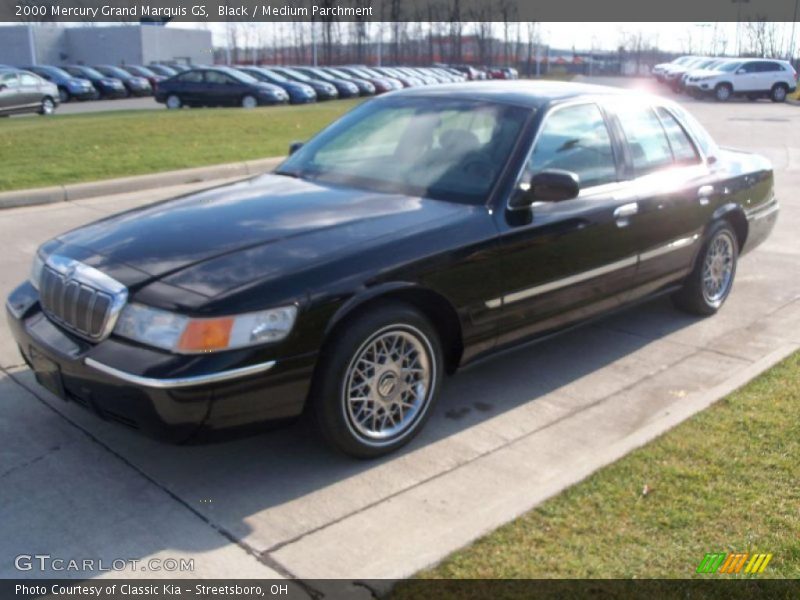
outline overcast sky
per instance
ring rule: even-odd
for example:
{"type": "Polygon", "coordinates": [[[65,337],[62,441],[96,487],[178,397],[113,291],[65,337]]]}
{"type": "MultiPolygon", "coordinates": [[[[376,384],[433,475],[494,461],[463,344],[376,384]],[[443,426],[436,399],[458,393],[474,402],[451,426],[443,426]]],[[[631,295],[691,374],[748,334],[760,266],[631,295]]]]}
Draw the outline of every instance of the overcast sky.
{"type": "MultiPolygon", "coordinates": [[[[734,52],[737,27],[735,23],[665,23],[661,22],[619,23],[562,23],[552,22],[538,24],[542,29],[543,42],[555,47],[564,48],[588,49],[593,48],[611,50],[617,48],[624,36],[640,32],[646,41],[664,50],[680,52],[712,53],[712,42],[716,39],[718,45],[727,39],[727,52],[734,52]]],[[[214,34],[215,45],[224,45],[226,23],[181,23],[171,23],[170,27],[198,27],[210,29],[214,34]]],[[[262,38],[268,40],[277,34],[279,25],[274,23],[248,23],[246,27],[263,29],[262,38]]],[[[791,23],[778,24],[788,46],[791,29],[791,23]]],[[[371,36],[377,36],[379,23],[370,24],[371,36]]],[[[389,23],[384,25],[384,41],[389,39],[389,23]]],[[[495,24],[497,36],[501,36],[502,23],[495,24]]],[[[739,34],[745,36],[744,25],[739,34]]],[[[524,38],[526,25],[522,23],[524,38]]],[[[288,35],[288,23],[285,27],[288,35]]],[[[800,27],[796,33],[800,34],[800,27]]]]}

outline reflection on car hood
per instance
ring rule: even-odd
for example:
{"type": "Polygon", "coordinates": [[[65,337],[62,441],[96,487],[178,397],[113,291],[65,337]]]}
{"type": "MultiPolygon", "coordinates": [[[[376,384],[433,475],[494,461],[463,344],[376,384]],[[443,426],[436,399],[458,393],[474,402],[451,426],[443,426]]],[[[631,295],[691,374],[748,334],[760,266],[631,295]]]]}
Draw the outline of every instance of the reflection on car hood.
{"type": "MultiPolygon", "coordinates": [[[[120,214],[72,231],[58,238],[62,243],[93,253],[92,265],[126,265],[153,278],[164,278],[171,283],[211,297],[243,282],[250,274],[232,277],[231,268],[247,267],[253,258],[232,256],[238,252],[258,252],[260,273],[292,270],[320,262],[349,247],[361,250],[372,240],[407,230],[422,229],[449,216],[465,211],[464,205],[395,194],[387,194],[321,184],[279,175],[264,175],[253,179],[200,192],[120,214]]],[[[129,285],[143,282],[122,281],[129,285]]]]}

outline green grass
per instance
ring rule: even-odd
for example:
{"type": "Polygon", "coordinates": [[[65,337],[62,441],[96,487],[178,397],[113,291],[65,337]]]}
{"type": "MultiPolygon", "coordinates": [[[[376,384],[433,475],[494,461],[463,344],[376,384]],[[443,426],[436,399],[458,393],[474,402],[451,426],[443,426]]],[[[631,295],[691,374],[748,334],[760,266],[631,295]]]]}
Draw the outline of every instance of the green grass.
{"type": "Polygon", "coordinates": [[[259,108],[253,110],[231,109],[186,109],[179,111],[144,110],[4,119],[0,121],[0,191],[73,183],[284,155],[290,141],[306,139],[357,104],[357,99],[307,105],[259,108]]]}
{"type": "MultiPolygon", "coordinates": [[[[748,578],[752,575],[696,575],[695,570],[706,552],[766,552],[775,554],[764,573],[756,577],[800,578],[800,356],[798,352],[731,395],[646,446],[603,469],[530,512],[446,559],[437,567],[417,574],[419,578],[676,578],[702,577],[707,579],[748,578]]],[[[419,584],[409,583],[394,590],[397,597],[407,597],[403,589],[420,591],[419,584]]]]}

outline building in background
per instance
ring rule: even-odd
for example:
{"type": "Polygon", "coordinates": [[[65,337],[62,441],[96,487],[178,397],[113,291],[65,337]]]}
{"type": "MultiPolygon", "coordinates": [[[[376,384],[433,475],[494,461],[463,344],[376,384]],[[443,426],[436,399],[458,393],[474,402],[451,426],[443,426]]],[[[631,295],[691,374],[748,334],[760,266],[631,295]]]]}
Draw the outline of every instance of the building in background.
{"type": "Polygon", "coordinates": [[[132,25],[92,27],[68,27],[44,24],[40,25],[20,25],[0,27],[0,64],[20,65],[48,64],[52,65],[79,64],[149,64],[153,62],[178,62],[188,64],[213,62],[212,33],[204,30],[132,25]]]}

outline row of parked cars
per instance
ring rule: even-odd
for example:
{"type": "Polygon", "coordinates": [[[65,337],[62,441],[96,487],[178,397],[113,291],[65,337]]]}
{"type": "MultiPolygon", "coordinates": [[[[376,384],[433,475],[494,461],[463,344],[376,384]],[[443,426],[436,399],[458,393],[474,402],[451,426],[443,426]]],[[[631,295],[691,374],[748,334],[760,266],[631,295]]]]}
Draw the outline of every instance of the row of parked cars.
{"type": "Polygon", "coordinates": [[[296,66],[199,66],[159,82],[155,94],[155,99],[172,109],[188,106],[239,106],[250,108],[257,106],[289,103],[296,104],[362,96],[370,96],[404,88],[467,81],[469,77],[457,69],[449,67],[369,67],[360,65],[330,67],[296,66]]]}
{"type": "Polygon", "coordinates": [[[788,95],[796,90],[798,74],[789,61],[774,59],[684,56],[667,63],[656,65],[653,70],[653,74],[658,81],[668,86],[677,93],[686,93],[697,98],[710,97],[723,102],[735,96],[742,96],[752,100],[766,97],[775,102],[784,102],[788,95]]]}

